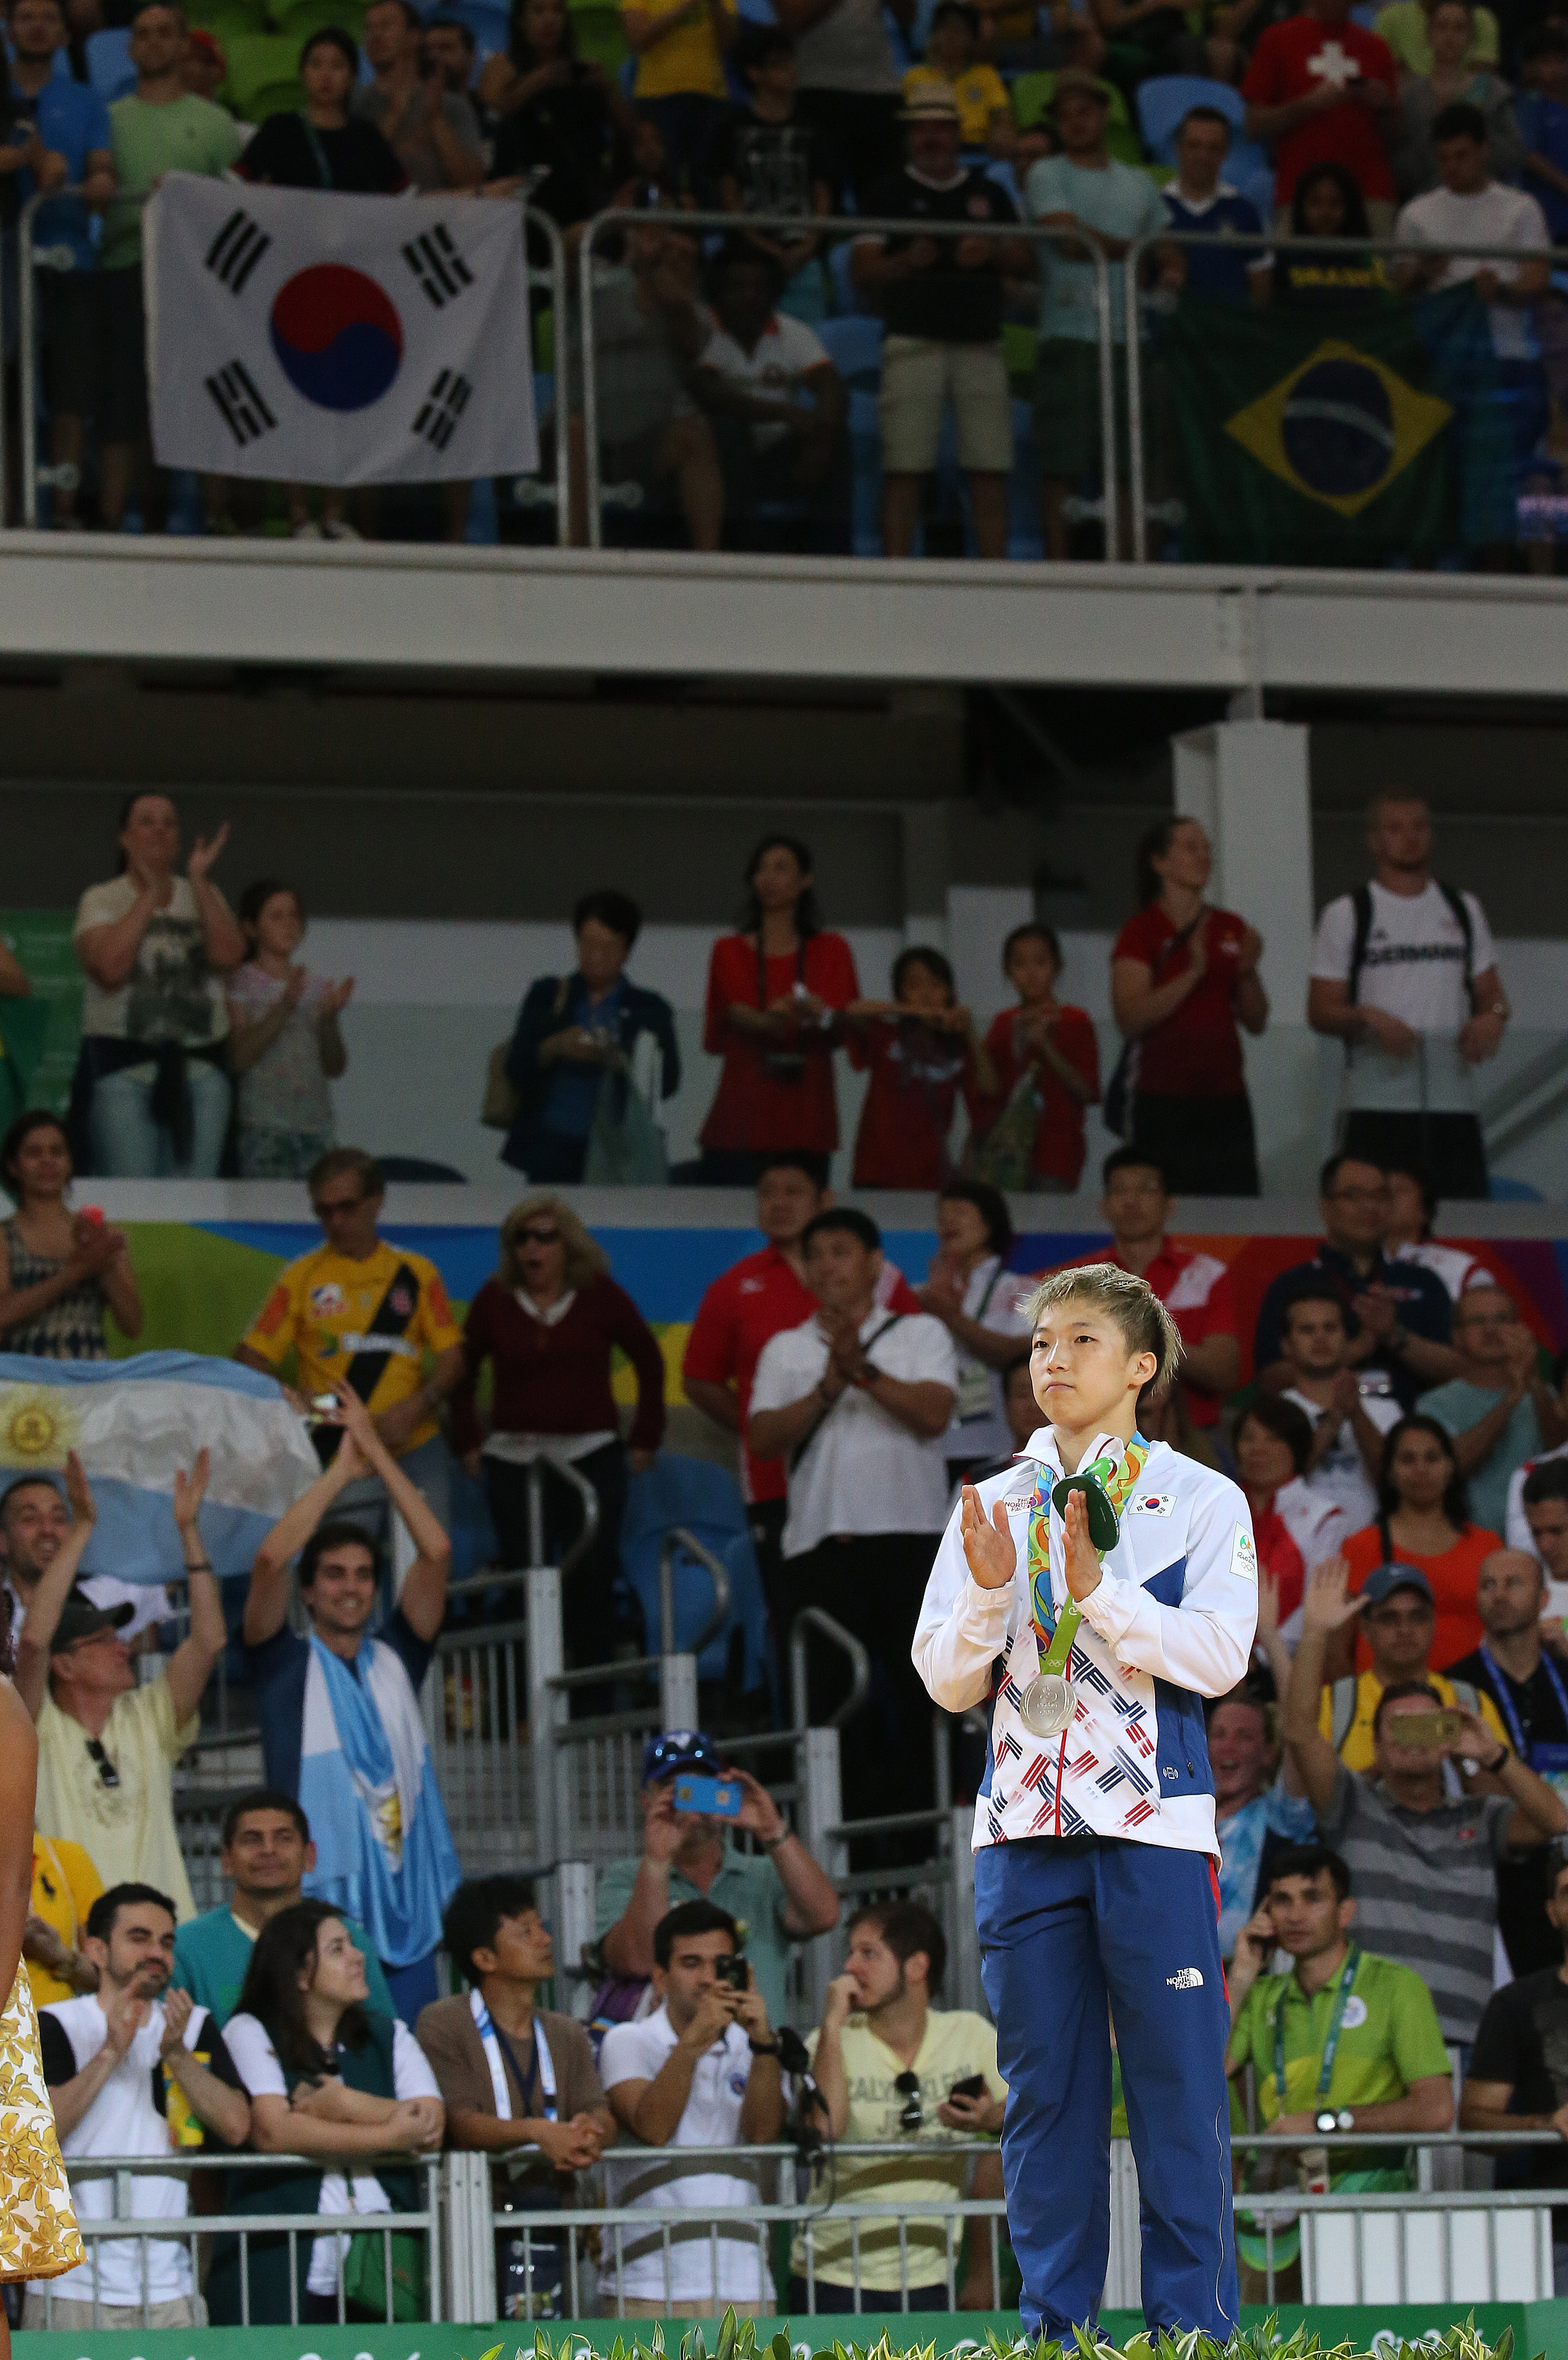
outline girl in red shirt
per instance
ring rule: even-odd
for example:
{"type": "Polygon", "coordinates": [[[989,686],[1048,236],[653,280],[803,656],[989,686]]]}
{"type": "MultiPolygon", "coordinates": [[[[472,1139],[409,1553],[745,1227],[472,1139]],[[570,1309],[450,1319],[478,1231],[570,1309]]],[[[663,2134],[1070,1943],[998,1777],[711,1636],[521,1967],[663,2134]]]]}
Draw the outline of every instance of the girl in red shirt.
{"type": "Polygon", "coordinates": [[[856,1137],[853,1184],[856,1187],[934,1190],[946,1183],[953,1169],[947,1144],[960,1088],[973,1120],[995,1111],[996,1076],[969,1010],[957,1005],[952,966],[938,950],[912,946],[902,953],[892,967],[893,1001],[857,1001],[845,1012],[844,1030],[850,1064],[872,1076],[856,1137]]]}
{"type": "Polygon", "coordinates": [[[806,845],[793,836],[771,836],[759,844],[746,869],[750,898],[740,932],[716,941],[709,962],[704,1046],[724,1060],[718,1088],[701,1132],[700,1182],[711,1185],[752,1185],[770,1157],[783,1151],[810,1155],[825,1185],[839,1131],[832,1065],[837,1013],[860,996],[852,954],[842,935],[820,929],[816,909],[812,855],[806,845]]]}
{"type": "Polygon", "coordinates": [[[1213,858],[1206,833],[1196,820],[1172,815],[1144,835],[1135,863],[1140,911],[1124,928],[1113,949],[1111,985],[1113,1015],[1130,1047],[1125,1078],[1130,1103],[1129,1142],[1150,1153],[1172,1194],[1257,1196],[1259,1190],[1254,1131],[1237,1024],[1261,1035],[1268,1019],[1268,1002],[1257,974],[1262,939],[1240,916],[1205,903],[1213,858]]]}
{"type": "Polygon", "coordinates": [[[996,1073],[996,1105],[988,1110],[984,1136],[977,1115],[975,1167],[999,1186],[1070,1194],[1078,1185],[1085,1157],[1084,1109],[1100,1098],[1098,1044],[1091,1020],[1082,1009],[1058,1001],[1055,992],[1063,964],[1058,937],[1048,926],[1032,922],[1012,930],[1003,944],[1002,969],[1020,1004],[996,1016],[983,1043],[996,1073]],[[1022,1086],[1039,1102],[1025,1167],[1015,1172],[1003,1167],[1017,1151],[1007,1135],[1022,1086]]]}

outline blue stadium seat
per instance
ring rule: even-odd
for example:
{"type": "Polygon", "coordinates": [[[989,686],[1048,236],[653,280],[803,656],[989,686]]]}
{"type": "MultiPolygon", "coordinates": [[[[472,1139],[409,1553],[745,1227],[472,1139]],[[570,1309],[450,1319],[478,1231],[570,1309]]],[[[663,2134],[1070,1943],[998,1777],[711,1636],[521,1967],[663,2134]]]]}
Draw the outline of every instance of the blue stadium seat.
{"type": "Polygon", "coordinates": [[[454,16],[471,31],[480,56],[507,50],[510,35],[509,11],[494,0],[444,0],[443,13],[454,16]]]}
{"type": "MultiPolygon", "coordinates": [[[[1245,120],[1245,103],[1236,88],[1218,81],[1193,75],[1154,76],[1140,84],[1135,95],[1139,126],[1149,153],[1159,162],[1175,165],[1175,133],[1187,113],[1196,105],[1212,106],[1224,115],[1233,126],[1233,137],[1241,133],[1245,120]]],[[[1226,177],[1234,179],[1228,165],[1226,177]]]]}
{"type": "MultiPolygon", "coordinates": [[[[642,1608],[650,1654],[660,1649],[661,1619],[659,1567],[665,1536],[675,1526],[685,1529],[723,1564],[729,1578],[729,1602],[727,1621],[698,1658],[698,1677],[722,1680],[729,1672],[732,1648],[739,1637],[742,1692],[748,1695],[771,1685],[771,1660],[765,1604],[743,1502],[732,1475],[716,1463],[663,1451],[646,1472],[630,1476],[620,1544],[622,1572],[642,1608]]],[[[686,1652],[712,1616],[714,1584],[707,1569],[677,1544],[674,1562],[674,1642],[676,1652],[686,1652]]]]}
{"type": "Polygon", "coordinates": [[[89,36],[84,48],[89,80],[92,88],[107,102],[134,90],[137,79],[129,59],[130,32],[128,27],[103,30],[89,36]]]}
{"type": "Polygon", "coordinates": [[[881,556],[881,440],[877,396],[880,386],[882,322],[875,317],[851,311],[817,323],[817,333],[847,386],[851,472],[851,547],[856,556],[881,556]]]}

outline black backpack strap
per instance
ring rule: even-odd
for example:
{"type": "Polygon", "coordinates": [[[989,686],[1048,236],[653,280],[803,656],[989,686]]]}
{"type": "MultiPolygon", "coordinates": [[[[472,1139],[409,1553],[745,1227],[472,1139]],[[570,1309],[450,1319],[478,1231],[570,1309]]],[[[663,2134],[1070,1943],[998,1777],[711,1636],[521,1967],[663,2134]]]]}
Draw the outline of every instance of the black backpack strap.
{"type": "Polygon", "coordinates": [[[1472,1009],[1475,1013],[1475,944],[1474,926],[1468,906],[1461,890],[1439,879],[1439,889],[1449,907],[1461,931],[1464,944],[1464,980],[1472,1009]]]}
{"type": "Polygon", "coordinates": [[[1352,1006],[1357,1004],[1360,975],[1365,966],[1373,916],[1371,885],[1364,883],[1355,889],[1352,895],[1354,922],[1350,966],[1347,979],[1347,1001],[1352,1006]]]}

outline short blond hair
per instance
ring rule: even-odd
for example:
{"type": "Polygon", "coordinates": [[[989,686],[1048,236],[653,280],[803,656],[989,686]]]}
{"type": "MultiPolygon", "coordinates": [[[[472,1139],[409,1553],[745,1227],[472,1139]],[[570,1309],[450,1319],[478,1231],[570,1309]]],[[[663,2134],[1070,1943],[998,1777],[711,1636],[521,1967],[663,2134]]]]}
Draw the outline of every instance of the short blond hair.
{"type": "Polygon", "coordinates": [[[522,1284],[517,1243],[520,1231],[535,1218],[546,1215],[557,1227],[565,1251],[565,1277],[568,1287],[579,1291],[609,1273],[610,1260],[603,1248],[595,1240],[576,1213],[557,1196],[541,1192],[523,1200],[508,1214],[500,1229],[500,1257],[498,1276],[501,1284],[510,1291],[522,1284]]]}
{"type": "Polygon", "coordinates": [[[1148,1352],[1156,1356],[1157,1369],[1145,1392],[1164,1386],[1177,1372],[1182,1349],[1179,1333],[1172,1317],[1146,1280],[1112,1262],[1100,1262],[1072,1267],[1051,1274],[1036,1288],[1026,1306],[1031,1333],[1047,1309],[1069,1301],[1087,1301],[1114,1320],[1132,1353],[1148,1352]]]}

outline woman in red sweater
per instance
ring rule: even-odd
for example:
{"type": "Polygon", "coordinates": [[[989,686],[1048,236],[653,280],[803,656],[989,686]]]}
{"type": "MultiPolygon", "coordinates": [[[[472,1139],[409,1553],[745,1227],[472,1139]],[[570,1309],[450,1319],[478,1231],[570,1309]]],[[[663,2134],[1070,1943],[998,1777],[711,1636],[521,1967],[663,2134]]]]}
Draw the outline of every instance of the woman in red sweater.
{"type": "Polygon", "coordinates": [[[593,1546],[564,1584],[564,1628],[568,1659],[575,1663],[602,1661],[609,1655],[609,1622],[628,1473],[651,1466],[665,1430],[663,1361],[659,1344],[630,1295],[609,1277],[608,1257],[569,1207],[554,1196],[539,1194],[519,1204],[502,1225],[499,1272],[482,1285],[468,1310],[464,1337],[465,1373],[453,1396],[453,1433],[466,1469],[484,1478],[503,1567],[512,1570],[529,1564],[529,1467],[543,1460],[544,1561],[558,1563],[580,1528],[583,1510],[576,1487],[549,1463],[567,1459],[597,1491],[601,1517],[593,1546]],[[623,1447],[610,1382],[611,1353],[618,1345],[634,1367],[638,1400],[628,1445],[623,1447]],[[475,1399],[476,1380],[485,1360],[492,1363],[494,1389],[489,1434],[483,1437],[475,1399]]]}
{"type": "Polygon", "coordinates": [[[704,1047],[724,1060],[718,1090],[699,1136],[703,1151],[699,1177],[706,1185],[753,1185],[767,1160],[780,1153],[809,1153],[825,1186],[839,1132],[832,1061],[837,1036],[836,1014],[861,995],[853,958],[843,936],[820,929],[816,911],[812,855],[796,838],[773,836],[758,845],[746,871],[750,899],[740,932],[717,940],[709,962],[704,1047]]]}

